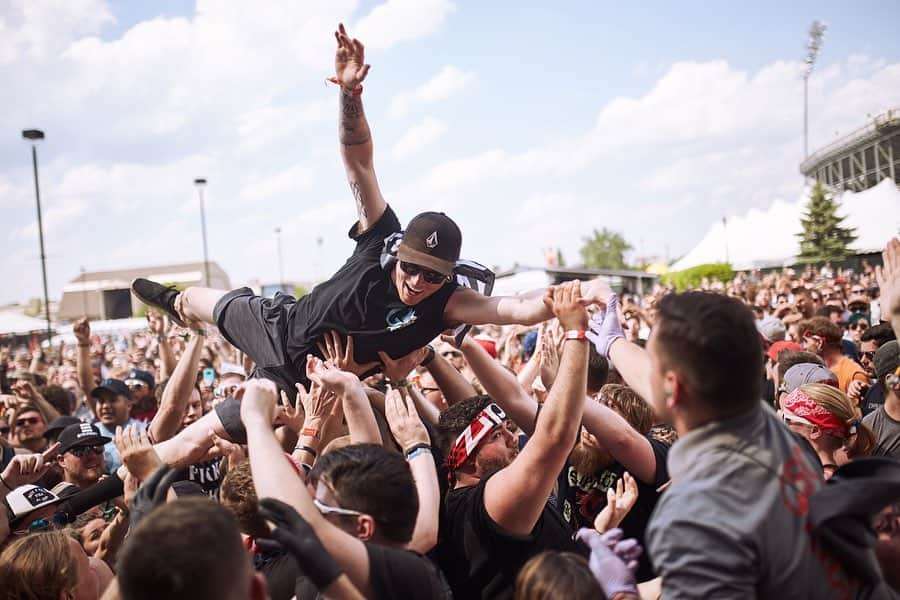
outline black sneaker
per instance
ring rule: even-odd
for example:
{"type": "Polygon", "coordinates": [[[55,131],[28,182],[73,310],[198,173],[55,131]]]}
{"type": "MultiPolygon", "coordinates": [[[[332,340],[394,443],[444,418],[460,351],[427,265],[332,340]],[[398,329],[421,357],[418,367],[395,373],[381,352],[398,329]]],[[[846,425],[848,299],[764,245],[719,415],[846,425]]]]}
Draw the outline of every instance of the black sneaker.
{"type": "Polygon", "coordinates": [[[167,287],[155,282],[141,278],[136,278],[131,285],[131,289],[135,296],[145,304],[162,311],[169,316],[170,319],[180,326],[186,326],[184,322],[175,309],[175,300],[180,291],[172,287],[167,287]]]}

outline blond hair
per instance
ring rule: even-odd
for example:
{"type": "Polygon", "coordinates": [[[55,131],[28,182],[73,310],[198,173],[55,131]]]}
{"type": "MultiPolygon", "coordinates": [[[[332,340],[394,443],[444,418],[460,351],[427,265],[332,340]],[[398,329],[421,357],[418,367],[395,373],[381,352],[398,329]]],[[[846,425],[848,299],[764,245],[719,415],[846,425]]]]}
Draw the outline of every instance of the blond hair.
{"type": "Polygon", "coordinates": [[[846,425],[848,431],[853,432],[843,444],[846,449],[848,457],[852,459],[861,456],[869,456],[876,444],[876,437],[873,431],[859,420],[856,408],[846,394],[833,386],[819,383],[803,384],[799,389],[823,408],[827,410],[835,417],[846,425]]]}
{"type": "Polygon", "coordinates": [[[14,542],[0,554],[0,581],[4,582],[0,598],[12,600],[58,600],[64,590],[75,588],[78,584],[77,561],[73,555],[68,536],[60,532],[53,531],[32,534],[14,542]]]}

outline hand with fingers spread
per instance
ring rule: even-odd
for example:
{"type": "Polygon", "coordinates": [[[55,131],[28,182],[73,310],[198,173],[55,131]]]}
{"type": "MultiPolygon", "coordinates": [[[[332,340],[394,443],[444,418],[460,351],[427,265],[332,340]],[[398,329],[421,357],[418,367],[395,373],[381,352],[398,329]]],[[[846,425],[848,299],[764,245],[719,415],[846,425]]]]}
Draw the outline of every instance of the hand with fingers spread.
{"type": "Polygon", "coordinates": [[[589,567],[595,578],[600,584],[608,598],[612,598],[615,594],[629,594],[639,597],[636,582],[635,572],[638,566],[638,559],[642,552],[640,545],[634,539],[622,540],[622,530],[614,529],[602,535],[593,530],[583,527],[575,536],[592,550],[589,560],[589,567]]]}
{"type": "Polygon", "coordinates": [[[551,306],[554,314],[558,319],[564,330],[586,330],[588,325],[588,313],[582,301],[579,280],[573,280],[557,286],[553,291],[551,306]]]}
{"type": "Polygon", "coordinates": [[[362,375],[379,365],[379,361],[373,361],[362,365],[357,363],[354,356],[354,342],[352,336],[348,336],[345,350],[339,333],[335,331],[329,331],[323,335],[323,342],[317,342],[317,346],[325,361],[330,363],[342,371],[347,371],[358,376],[362,375]]]}
{"type": "MultiPolygon", "coordinates": [[[[284,426],[295,433],[299,434],[303,426],[305,418],[305,411],[302,399],[306,394],[305,388],[301,384],[297,383],[297,392],[294,404],[291,404],[287,395],[283,390],[279,390],[282,401],[276,423],[284,426]]],[[[310,393],[316,393],[318,388],[312,385],[310,393]]]]}
{"type": "Polygon", "coordinates": [[[392,434],[397,443],[405,452],[418,444],[430,444],[430,439],[427,431],[418,413],[413,400],[410,396],[404,398],[398,389],[390,389],[385,396],[385,415],[392,434]]]}
{"type": "Polygon", "coordinates": [[[379,350],[378,355],[381,360],[384,375],[392,382],[397,382],[405,379],[410,372],[423,361],[427,353],[427,348],[423,347],[408,354],[396,360],[392,358],[385,352],[379,350]]]}
{"type": "Polygon", "coordinates": [[[634,505],[638,497],[638,487],[635,479],[626,471],[618,480],[615,487],[610,486],[607,491],[607,503],[603,510],[595,517],[594,528],[601,534],[619,526],[622,521],[634,505]]]}
{"type": "Polygon", "coordinates": [[[618,315],[618,299],[615,293],[608,296],[605,310],[599,311],[592,316],[590,322],[590,329],[587,333],[587,337],[592,341],[596,349],[601,356],[609,358],[609,350],[615,340],[625,337],[618,315]]]}
{"type": "Polygon", "coordinates": [[[131,474],[139,480],[144,481],[162,465],[162,461],[150,442],[147,431],[138,429],[137,425],[128,425],[124,429],[120,426],[116,427],[114,442],[122,462],[131,474]]]}
{"type": "Polygon", "coordinates": [[[33,483],[39,479],[49,470],[53,463],[52,459],[61,445],[57,442],[42,453],[15,455],[0,475],[2,482],[10,491],[22,485],[33,483]]]}
{"type": "MultiPolygon", "coordinates": [[[[352,387],[361,385],[357,376],[350,372],[341,369],[328,362],[324,362],[313,355],[308,355],[307,360],[307,377],[324,391],[331,392],[338,395],[344,394],[346,390],[352,387]]],[[[307,410],[306,405],[303,409],[307,410]]]]}
{"type": "Polygon", "coordinates": [[[240,412],[242,421],[248,428],[252,424],[263,424],[268,427],[274,424],[277,411],[277,400],[278,394],[276,386],[272,381],[264,379],[252,379],[245,382],[235,390],[234,397],[241,402],[240,412]]]}
{"type": "MultiPolygon", "coordinates": [[[[881,314],[883,319],[890,319],[892,322],[900,316],[900,239],[894,237],[888,243],[882,253],[883,265],[875,268],[876,279],[879,287],[881,314]]],[[[893,326],[896,332],[897,327],[896,322],[893,326]]]]}
{"type": "Polygon", "coordinates": [[[365,79],[370,68],[365,62],[364,46],[359,40],[350,38],[343,25],[340,23],[335,35],[337,46],[335,57],[335,63],[336,79],[343,89],[349,91],[355,90],[365,79]]]}
{"type": "Polygon", "coordinates": [[[291,506],[279,500],[271,498],[264,498],[259,500],[259,514],[272,524],[271,537],[296,559],[297,563],[317,588],[322,591],[329,587],[342,573],[342,569],[325,548],[307,521],[291,506]]]}
{"type": "Polygon", "coordinates": [[[548,327],[545,322],[543,330],[539,335],[539,342],[540,346],[539,351],[541,370],[540,369],[541,380],[548,389],[554,382],[559,368],[560,356],[560,349],[555,327],[548,327]]]}

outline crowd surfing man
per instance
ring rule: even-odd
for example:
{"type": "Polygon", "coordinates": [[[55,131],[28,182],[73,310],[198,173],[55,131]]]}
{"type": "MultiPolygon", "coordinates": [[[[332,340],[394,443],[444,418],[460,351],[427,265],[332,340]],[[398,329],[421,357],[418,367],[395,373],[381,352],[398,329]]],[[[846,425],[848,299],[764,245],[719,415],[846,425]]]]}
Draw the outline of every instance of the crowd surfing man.
{"type": "MultiPolygon", "coordinates": [[[[453,279],[463,238],[457,224],[441,212],[423,212],[412,219],[402,234],[394,257],[385,240],[401,230],[400,222],[381,194],[373,166],[373,142],[362,104],[362,83],[368,72],[362,43],[349,37],[341,25],[335,35],[338,44],[335,59],[336,81],[340,86],[340,141],[343,160],[359,218],[348,233],[357,245],[349,260],[328,280],[316,286],[310,294],[300,299],[282,295],[272,299],[255,296],[248,287],[228,292],[193,286],[181,293],[146,279],[136,279],[131,286],[138,299],[167,313],[176,323],[197,322],[216,324],[226,339],[254,360],[258,375],[275,380],[285,391],[292,391],[296,382],[308,383],[305,372],[306,357],[310,354],[325,358],[317,346],[332,330],[348,336],[346,352],[355,363],[353,372],[364,376],[379,368],[380,352],[396,360],[425,346],[442,331],[463,324],[534,324],[553,317],[544,302],[545,289],[513,297],[489,297],[459,286],[453,279]]],[[[595,280],[580,286],[583,303],[595,303],[599,283],[595,280]]]]}

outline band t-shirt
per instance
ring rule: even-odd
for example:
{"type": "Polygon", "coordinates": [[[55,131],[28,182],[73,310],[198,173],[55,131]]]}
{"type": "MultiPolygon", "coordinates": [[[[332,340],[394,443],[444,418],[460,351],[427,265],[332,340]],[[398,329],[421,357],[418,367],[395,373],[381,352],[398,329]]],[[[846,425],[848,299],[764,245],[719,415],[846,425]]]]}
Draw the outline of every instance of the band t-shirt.
{"type": "MultiPolygon", "coordinates": [[[[564,519],[574,532],[583,527],[593,528],[594,519],[607,504],[607,491],[611,486],[613,490],[625,471],[624,466],[617,462],[592,474],[580,474],[574,466],[567,464],[559,476],[558,483],[557,506],[564,519]]],[[[635,478],[638,489],[638,497],[634,505],[619,525],[626,538],[636,538],[643,547],[646,527],[660,494],[656,490],[668,481],[668,473],[666,462],[670,445],[648,437],[656,459],[656,472],[654,481],[649,484],[635,478]]],[[[646,552],[641,558],[637,575],[638,581],[646,581],[655,577],[646,552]]]]}
{"type": "Polygon", "coordinates": [[[572,533],[557,511],[547,505],[531,533],[526,536],[516,536],[506,533],[491,519],[484,504],[484,490],[489,476],[475,485],[449,491],[442,505],[439,543],[437,549],[438,562],[448,580],[455,598],[509,599],[513,597],[515,576],[530,558],[546,550],[583,552],[573,541],[572,533]]]}
{"type": "Polygon", "coordinates": [[[458,286],[455,282],[446,283],[435,293],[414,306],[407,306],[400,301],[389,270],[382,267],[380,259],[385,238],[402,228],[393,210],[388,206],[379,220],[362,233],[357,233],[358,223],[352,227],[349,236],[356,241],[356,247],[350,258],[328,281],[318,284],[310,294],[299,299],[291,310],[287,345],[287,356],[296,357],[294,367],[298,373],[305,373],[306,354],[320,355],[315,343],[327,332],[333,330],[354,337],[356,362],[360,364],[379,360],[377,352],[382,351],[396,359],[423,347],[449,326],[444,321],[444,310],[449,299],[458,286]]]}

